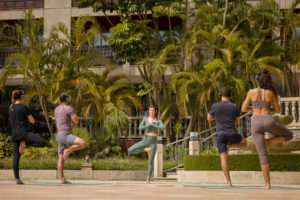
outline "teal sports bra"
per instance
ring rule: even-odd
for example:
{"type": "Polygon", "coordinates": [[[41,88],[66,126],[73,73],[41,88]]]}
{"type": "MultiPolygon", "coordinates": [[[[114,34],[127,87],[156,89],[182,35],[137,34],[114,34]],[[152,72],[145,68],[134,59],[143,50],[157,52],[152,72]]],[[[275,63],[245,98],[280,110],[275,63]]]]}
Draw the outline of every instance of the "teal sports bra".
{"type": "Polygon", "coordinates": [[[143,119],[139,126],[139,130],[145,130],[145,133],[156,133],[157,135],[158,131],[159,130],[164,130],[164,126],[161,120],[161,119],[156,118],[156,121],[152,124],[149,123],[148,117],[147,117],[143,119]]]}

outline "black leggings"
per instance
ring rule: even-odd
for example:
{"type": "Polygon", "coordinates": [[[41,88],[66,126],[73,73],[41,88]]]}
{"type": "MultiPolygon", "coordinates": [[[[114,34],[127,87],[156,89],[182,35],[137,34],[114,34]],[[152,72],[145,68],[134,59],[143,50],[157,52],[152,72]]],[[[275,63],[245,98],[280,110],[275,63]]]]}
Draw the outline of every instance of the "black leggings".
{"type": "MultiPolygon", "coordinates": [[[[13,168],[15,179],[19,179],[19,162],[21,155],[19,152],[20,142],[22,141],[14,141],[12,142],[13,146],[13,156],[14,154],[13,161],[13,168]]],[[[26,146],[41,147],[43,147],[47,145],[47,141],[39,136],[35,135],[34,134],[29,132],[26,136],[25,139],[26,146]]]]}

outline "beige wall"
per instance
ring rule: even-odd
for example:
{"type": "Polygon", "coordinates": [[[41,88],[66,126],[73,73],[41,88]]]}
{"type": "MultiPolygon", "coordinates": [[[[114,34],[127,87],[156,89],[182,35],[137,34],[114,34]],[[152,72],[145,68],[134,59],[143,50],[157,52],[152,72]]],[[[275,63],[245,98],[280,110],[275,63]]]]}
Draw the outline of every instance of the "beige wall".
{"type": "Polygon", "coordinates": [[[44,37],[48,37],[52,26],[55,25],[60,22],[64,23],[69,30],[70,32],[71,26],[71,17],[72,1],[70,0],[45,0],[44,7],[44,37]]]}

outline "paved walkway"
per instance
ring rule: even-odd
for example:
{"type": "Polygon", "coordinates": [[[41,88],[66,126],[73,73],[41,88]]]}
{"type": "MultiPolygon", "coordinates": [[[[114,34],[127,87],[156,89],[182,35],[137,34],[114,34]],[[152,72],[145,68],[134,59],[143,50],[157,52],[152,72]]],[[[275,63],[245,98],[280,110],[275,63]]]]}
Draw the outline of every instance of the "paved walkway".
{"type": "Polygon", "coordinates": [[[15,185],[13,180],[0,180],[0,199],[3,200],[83,200],[97,200],[101,199],[110,200],[158,200],[162,199],[175,200],[195,199],[200,200],[212,200],[216,199],[229,200],[246,200],[250,199],[261,200],[300,200],[300,185],[273,185],[271,190],[263,189],[262,190],[261,185],[237,185],[230,188],[223,185],[215,184],[204,185],[198,184],[170,183],[154,182],[147,184],[143,182],[119,182],[115,181],[113,182],[91,181],[84,180],[80,181],[77,180],[72,182],[72,184],[64,185],[58,184],[58,181],[53,180],[37,181],[32,180],[25,181],[26,185],[15,185]]]}

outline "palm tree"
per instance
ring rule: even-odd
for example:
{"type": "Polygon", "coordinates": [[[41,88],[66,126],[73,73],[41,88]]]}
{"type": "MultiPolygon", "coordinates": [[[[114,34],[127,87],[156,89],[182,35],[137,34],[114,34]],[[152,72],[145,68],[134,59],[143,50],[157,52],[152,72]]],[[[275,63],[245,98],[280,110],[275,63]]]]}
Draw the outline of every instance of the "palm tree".
{"type": "Polygon", "coordinates": [[[43,23],[42,25],[42,20],[36,20],[32,14],[32,10],[24,11],[25,15],[25,20],[12,26],[6,25],[7,30],[10,35],[7,35],[7,39],[13,44],[17,45],[20,49],[20,53],[11,54],[8,59],[6,65],[1,73],[1,83],[2,87],[5,87],[7,79],[11,77],[22,76],[24,85],[27,85],[35,90],[39,100],[41,108],[44,114],[45,118],[50,134],[52,134],[48,113],[47,104],[44,96],[42,92],[44,86],[43,76],[47,70],[44,66],[47,59],[46,48],[43,42],[40,38],[42,31],[43,23]]]}
{"type": "MultiPolygon", "coordinates": [[[[295,0],[291,5],[289,9],[288,10],[284,10],[282,14],[283,15],[282,17],[280,26],[282,30],[282,34],[283,56],[283,62],[284,68],[285,78],[287,81],[287,88],[288,96],[295,96],[296,91],[295,90],[291,88],[295,80],[293,82],[293,79],[287,77],[292,77],[293,72],[289,69],[288,65],[292,60],[289,56],[288,54],[290,50],[291,45],[289,44],[293,44],[295,42],[293,39],[293,34],[296,33],[296,29],[300,24],[300,14],[295,13],[294,11],[299,4],[300,4],[300,0],[295,0]]],[[[293,58],[296,55],[292,55],[293,58]]]]}
{"type": "Polygon", "coordinates": [[[198,121],[197,127],[198,131],[204,128],[204,124],[201,124],[201,120],[206,119],[206,114],[211,104],[217,100],[217,94],[220,89],[224,86],[232,86],[233,94],[235,94],[233,98],[236,99],[240,94],[244,92],[245,88],[245,84],[243,80],[239,78],[234,77],[230,72],[227,66],[220,60],[216,59],[199,70],[198,71],[182,72],[175,73],[172,77],[171,81],[173,86],[174,91],[177,93],[177,97],[176,102],[179,110],[186,118],[189,114],[191,116],[189,125],[185,133],[186,138],[192,130],[195,129],[196,123],[198,121]]]}

